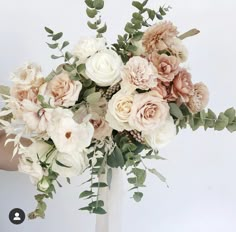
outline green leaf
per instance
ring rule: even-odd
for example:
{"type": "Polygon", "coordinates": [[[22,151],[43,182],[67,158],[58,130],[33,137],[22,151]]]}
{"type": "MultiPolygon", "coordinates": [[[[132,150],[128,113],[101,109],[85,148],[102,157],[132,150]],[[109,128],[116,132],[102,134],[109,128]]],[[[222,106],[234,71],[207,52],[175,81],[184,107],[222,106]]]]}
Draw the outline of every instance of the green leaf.
{"type": "Polygon", "coordinates": [[[89,28],[94,30],[98,28],[96,23],[92,23],[89,21],[88,20],[87,24],[89,28]]]}
{"type": "Polygon", "coordinates": [[[66,180],[68,184],[71,184],[70,178],[68,177],[66,177],[66,180]]]}
{"type": "Polygon", "coordinates": [[[89,196],[93,194],[95,194],[91,191],[83,191],[79,196],[79,198],[84,198],[89,196]]]}
{"type": "Polygon", "coordinates": [[[147,4],[148,0],[145,0],[142,4],[143,7],[147,4]]]}
{"type": "Polygon", "coordinates": [[[77,72],[79,73],[83,73],[81,72],[85,71],[86,66],[84,65],[86,64],[81,64],[77,66],[77,72]]]}
{"type": "Polygon", "coordinates": [[[93,5],[95,9],[100,10],[104,7],[104,1],[102,0],[94,0],[93,5]]]}
{"type": "Polygon", "coordinates": [[[58,47],[58,43],[54,43],[54,44],[47,43],[48,46],[52,49],[56,49],[58,47]]]}
{"type": "Polygon", "coordinates": [[[123,156],[121,151],[119,147],[117,146],[116,146],[113,151],[108,157],[107,160],[107,164],[111,167],[116,168],[121,167],[121,169],[124,165],[125,164],[123,156]]]}
{"type": "Polygon", "coordinates": [[[101,215],[106,214],[106,212],[103,208],[99,207],[93,209],[93,213],[101,215]]]}
{"type": "Polygon", "coordinates": [[[162,16],[166,15],[166,13],[162,7],[159,8],[159,12],[162,16]]]}
{"type": "Polygon", "coordinates": [[[133,6],[137,8],[137,9],[141,11],[142,9],[143,11],[143,6],[140,2],[136,1],[133,1],[132,4],[133,6]]]}
{"type": "Polygon", "coordinates": [[[88,212],[92,211],[92,207],[86,206],[87,207],[83,207],[78,210],[86,211],[90,211],[88,212]]]}
{"type": "Polygon", "coordinates": [[[234,123],[227,126],[228,131],[232,133],[232,132],[236,131],[236,122],[234,122],[234,123]]]}
{"type": "Polygon", "coordinates": [[[54,59],[58,59],[64,57],[62,56],[51,55],[51,58],[54,59]]]}
{"type": "Polygon", "coordinates": [[[98,33],[102,33],[101,34],[106,32],[107,30],[107,25],[105,23],[104,26],[98,29],[97,30],[98,33]]]}
{"type": "Polygon", "coordinates": [[[184,117],[182,112],[178,106],[176,105],[178,104],[173,103],[169,103],[170,109],[170,114],[174,116],[179,119],[183,119],[183,117],[184,117]]]}
{"type": "Polygon", "coordinates": [[[153,10],[148,10],[148,15],[151,20],[154,20],[155,16],[156,16],[156,12],[153,10]]]}
{"type": "Polygon", "coordinates": [[[149,172],[157,176],[162,182],[166,182],[166,178],[155,169],[154,168],[152,169],[148,169],[149,172]]]}
{"type": "Polygon", "coordinates": [[[128,182],[131,184],[136,184],[137,178],[135,177],[130,177],[129,179],[128,177],[128,182]]]}
{"type": "Polygon", "coordinates": [[[96,91],[96,89],[97,88],[93,87],[88,89],[84,92],[83,97],[84,98],[86,99],[87,97],[88,96],[96,91]]]}
{"type": "Polygon", "coordinates": [[[86,14],[87,12],[88,17],[93,18],[96,16],[97,12],[97,10],[95,9],[91,9],[87,8],[86,10],[86,14]]]}
{"type": "Polygon", "coordinates": [[[58,33],[52,36],[52,40],[56,41],[60,39],[63,35],[63,33],[61,32],[58,33]]]}
{"type": "Polygon", "coordinates": [[[144,32],[138,32],[134,34],[132,38],[134,41],[140,41],[142,39],[143,33],[144,32]]]}
{"type": "Polygon", "coordinates": [[[227,109],[224,113],[224,114],[227,118],[228,116],[228,123],[230,124],[234,121],[235,117],[235,112],[236,112],[234,108],[231,108],[227,109]]]}
{"type": "Polygon", "coordinates": [[[140,202],[142,200],[143,194],[144,193],[138,192],[134,192],[134,193],[133,197],[136,202],[140,202]]]}
{"type": "Polygon", "coordinates": [[[163,18],[160,14],[156,13],[156,18],[160,20],[164,19],[163,18]]]}
{"type": "Polygon", "coordinates": [[[225,113],[220,113],[215,123],[215,125],[214,129],[219,131],[224,129],[228,124],[229,119],[228,118],[228,117],[223,114],[225,113]]]}
{"type": "Polygon", "coordinates": [[[132,14],[133,18],[134,18],[140,21],[144,20],[143,19],[143,16],[139,13],[135,12],[134,14],[133,12],[133,16],[132,14]]]}
{"type": "Polygon", "coordinates": [[[94,201],[89,204],[89,206],[93,208],[102,207],[104,206],[104,202],[101,200],[97,200],[99,201],[94,201]]]}
{"type": "Polygon", "coordinates": [[[49,29],[51,28],[45,27],[44,26],[45,31],[49,33],[49,34],[53,34],[54,33],[53,30],[49,29]]]}
{"type": "Polygon", "coordinates": [[[64,64],[63,67],[64,70],[68,72],[72,72],[74,69],[74,67],[69,64],[64,64]]]}
{"type": "Polygon", "coordinates": [[[94,183],[90,186],[93,188],[101,188],[109,186],[104,182],[97,182],[95,183],[94,183]]]}
{"type": "Polygon", "coordinates": [[[137,180],[136,178],[136,183],[138,186],[142,186],[144,183],[146,179],[146,170],[138,168],[133,168],[132,171],[132,173],[136,176],[137,180]]]}
{"type": "Polygon", "coordinates": [[[69,168],[71,168],[71,166],[68,166],[64,164],[57,160],[56,161],[55,160],[56,164],[62,167],[69,168]]]}
{"type": "Polygon", "coordinates": [[[137,47],[134,45],[128,45],[127,48],[127,50],[133,52],[137,51],[137,47]]]}
{"type": "Polygon", "coordinates": [[[135,30],[132,24],[131,23],[127,23],[125,27],[125,31],[129,34],[134,34],[135,32],[135,30]]]}
{"type": "Polygon", "coordinates": [[[67,46],[69,45],[69,42],[68,41],[64,41],[61,47],[61,51],[62,50],[67,46]]]}
{"type": "Polygon", "coordinates": [[[94,7],[93,4],[93,0],[85,0],[85,2],[88,7],[93,8],[94,7]]]}

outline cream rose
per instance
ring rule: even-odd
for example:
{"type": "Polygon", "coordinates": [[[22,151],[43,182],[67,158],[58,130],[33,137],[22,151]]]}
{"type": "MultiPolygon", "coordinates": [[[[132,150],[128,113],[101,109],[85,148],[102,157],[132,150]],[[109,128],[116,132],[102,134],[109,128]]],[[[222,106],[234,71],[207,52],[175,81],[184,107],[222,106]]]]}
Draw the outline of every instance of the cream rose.
{"type": "Polygon", "coordinates": [[[121,59],[119,55],[114,51],[109,49],[106,49],[95,54],[88,59],[86,63],[86,69],[85,73],[87,77],[94,81],[97,85],[102,86],[108,86],[114,84],[120,80],[120,71],[123,64],[121,59]]]}
{"type": "Polygon", "coordinates": [[[131,113],[131,109],[133,104],[133,98],[134,98],[132,94],[124,92],[125,91],[120,90],[120,91],[113,95],[112,99],[109,101],[108,106],[108,110],[105,118],[108,122],[111,128],[112,128],[118,131],[128,130],[132,130],[129,124],[129,118],[131,113]]]}
{"type": "Polygon", "coordinates": [[[45,97],[45,101],[47,102],[49,101],[51,105],[68,107],[73,106],[78,99],[80,92],[82,88],[82,85],[80,81],[75,81],[71,80],[67,72],[62,72],[61,74],[57,75],[51,80],[40,87],[39,94],[45,97]]]}
{"type": "Polygon", "coordinates": [[[64,109],[60,108],[57,108],[52,112],[50,125],[48,125],[47,132],[53,141],[58,151],[62,153],[68,153],[68,154],[72,153],[76,151],[80,151],[90,145],[94,131],[94,129],[91,123],[89,122],[84,122],[79,124],[74,121],[73,117],[73,113],[69,110],[64,109]]]}
{"type": "Polygon", "coordinates": [[[122,74],[122,86],[128,86],[125,88],[129,88],[130,85],[133,86],[133,89],[139,88],[140,89],[147,90],[157,85],[157,79],[158,75],[156,69],[152,63],[148,62],[148,60],[144,58],[138,56],[134,56],[128,61],[124,67],[121,76],[122,74]]]}
{"type": "Polygon", "coordinates": [[[72,52],[73,55],[79,58],[79,63],[83,63],[86,62],[87,58],[88,58],[96,53],[97,52],[106,49],[106,42],[104,38],[83,38],[85,39],[81,39],[75,47],[73,51],[72,52]]]}
{"type": "Polygon", "coordinates": [[[148,131],[142,133],[142,137],[146,140],[147,144],[151,146],[155,151],[157,151],[168,144],[176,135],[176,126],[172,117],[170,115],[165,122],[158,128],[154,130],[148,131]]]}
{"type": "Polygon", "coordinates": [[[151,91],[149,92],[135,95],[134,98],[132,107],[128,122],[131,127],[139,131],[149,131],[155,129],[159,127],[165,122],[167,117],[169,114],[169,107],[166,101],[155,91],[151,91]]]}

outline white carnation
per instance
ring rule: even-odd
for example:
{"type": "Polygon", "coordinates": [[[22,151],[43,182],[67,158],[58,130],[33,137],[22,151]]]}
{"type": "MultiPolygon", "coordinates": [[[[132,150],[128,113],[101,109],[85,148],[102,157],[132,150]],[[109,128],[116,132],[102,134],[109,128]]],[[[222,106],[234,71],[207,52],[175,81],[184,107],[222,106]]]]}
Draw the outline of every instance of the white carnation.
{"type": "Polygon", "coordinates": [[[84,63],[87,59],[88,58],[96,53],[97,52],[106,49],[106,42],[104,38],[84,38],[86,39],[81,39],[75,47],[73,51],[72,50],[73,55],[79,58],[79,63],[84,63]]]}
{"type": "Polygon", "coordinates": [[[120,57],[115,51],[107,49],[99,52],[95,54],[88,59],[86,63],[86,69],[85,73],[87,77],[94,81],[97,85],[102,86],[108,86],[114,84],[120,80],[120,74],[121,68],[123,64],[121,59],[120,57]]]}
{"type": "Polygon", "coordinates": [[[158,150],[161,148],[165,146],[175,137],[176,133],[176,126],[172,117],[170,115],[166,121],[166,122],[161,125],[163,126],[161,126],[156,129],[152,131],[143,132],[142,135],[145,139],[149,146],[150,145],[154,150],[158,150]]]}

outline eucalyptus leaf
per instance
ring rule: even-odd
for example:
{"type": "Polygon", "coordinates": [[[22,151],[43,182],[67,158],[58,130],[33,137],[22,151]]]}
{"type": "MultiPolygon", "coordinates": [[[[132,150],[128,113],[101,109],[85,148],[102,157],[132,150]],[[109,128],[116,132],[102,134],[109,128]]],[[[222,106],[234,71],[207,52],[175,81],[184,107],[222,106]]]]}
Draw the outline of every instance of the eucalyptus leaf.
{"type": "Polygon", "coordinates": [[[170,114],[174,116],[179,119],[183,119],[183,117],[184,117],[182,112],[178,106],[176,105],[178,104],[173,103],[169,103],[170,109],[170,114]]]}
{"type": "Polygon", "coordinates": [[[133,197],[136,202],[140,202],[142,200],[143,194],[144,193],[138,192],[134,192],[134,193],[133,197]]]}
{"type": "Polygon", "coordinates": [[[58,43],[56,43],[52,44],[48,43],[46,44],[50,47],[48,48],[55,49],[58,47],[58,43]]]}
{"type": "Polygon", "coordinates": [[[84,191],[79,195],[79,198],[84,198],[94,194],[93,191],[86,191],[88,190],[84,191]]]}
{"type": "Polygon", "coordinates": [[[87,8],[86,11],[86,12],[88,16],[88,17],[93,18],[97,15],[97,10],[95,9],[91,9],[87,8]]]}
{"type": "Polygon", "coordinates": [[[94,8],[98,9],[96,10],[101,10],[104,6],[104,0],[94,0],[93,4],[94,8]]]}
{"type": "Polygon", "coordinates": [[[106,214],[106,212],[103,208],[99,207],[93,209],[93,213],[101,215],[106,214]]]}
{"type": "Polygon", "coordinates": [[[53,30],[49,29],[51,28],[45,27],[44,26],[45,31],[49,33],[49,34],[53,34],[54,33],[53,30]]]}
{"type": "Polygon", "coordinates": [[[182,40],[189,37],[196,35],[200,33],[200,31],[196,29],[192,29],[188,31],[177,37],[182,40]]]}
{"type": "Polygon", "coordinates": [[[52,36],[52,40],[56,41],[60,39],[63,35],[63,33],[61,32],[58,33],[52,36]]]}
{"type": "Polygon", "coordinates": [[[148,169],[148,171],[158,177],[162,182],[166,182],[166,178],[155,169],[154,168],[152,169],[148,169]]]}

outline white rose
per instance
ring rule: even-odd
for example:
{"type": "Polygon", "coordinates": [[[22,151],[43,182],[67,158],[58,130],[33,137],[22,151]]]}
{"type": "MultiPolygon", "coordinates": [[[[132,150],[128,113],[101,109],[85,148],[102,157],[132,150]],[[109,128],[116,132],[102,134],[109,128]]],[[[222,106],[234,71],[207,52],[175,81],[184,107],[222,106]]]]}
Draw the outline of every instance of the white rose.
{"type": "Polygon", "coordinates": [[[88,159],[84,151],[79,151],[68,154],[66,153],[61,153],[57,151],[55,152],[56,160],[58,161],[62,164],[68,167],[64,167],[55,162],[52,165],[52,170],[57,173],[61,176],[66,177],[71,177],[80,175],[86,169],[88,165],[88,159]]]}
{"type": "Polygon", "coordinates": [[[52,119],[48,127],[47,131],[49,136],[50,136],[59,152],[65,153],[69,153],[69,154],[79,150],[81,151],[85,148],[90,145],[93,136],[94,130],[93,125],[89,122],[84,122],[79,124],[75,122],[73,118],[73,113],[69,110],[60,108],[56,108],[52,113],[51,117],[52,119]]]}
{"type": "Polygon", "coordinates": [[[132,130],[128,122],[130,116],[133,103],[133,98],[135,97],[131,94],[127,92],[127,93],[121,90],[114,94],[111,100],[109,101],[108,106],[108,110],[106,115],[106,119],[110,126],[112,128],[118,131],[128,130],[132,130]]]}
{"type": "Polygon", "coordinates": [[[142,135],[145,139],[148,144],[155,150],[158,150],[163,147],[167,145],[176,135],[176,126],[172,117],[170,116],[162,126],[152,131],[143,132],[142,135]]]}
{"type": "Polygon", "coordinates": [[[86,63],[86,69],[85,73],[87,77],[94,81],[97,85],[102,86],[108,86],[113,84],[119,81],[121,77],[120,78],[120,73],[122,65],[123,65],[122,61],[120,57],[115,51],[107,49],[99,52],[95,54],[88,59],[86,63]]]}
{"type": "Polygon", "coordinates": [[[75,47],[73,51],[72,52],[73,55],[79,58],[79,63],[84,63],[87,59],[88,58],[96,53],[97,52],[106,49],[106,42],[104,38],[84,38],[86,39],[81,39],[75,47]]]}
{"type": "Polygon", "coordinates": [[[45,156],[51,148],[52,147],[48,144],[44,142],[40,141],[37,141],[33,143],[28,147],[23,147],[20,149],[20,153],[22,154],[19,161],[18,168],[19,172],[25,173],[29,175],[32,183],[35,185],[41,180],[44,174],[44,171],[39,162],[38,157],[43,160],[47,157],[45,156]]]}
{"type": "Polygon", "coordinates": [[[25,65],[19,68],[12,74],[11,75],[12,80],[19,85],[31,85],[36,82],[37,82],[37,79],[41,79],[42,77],[41,71],[41,67],[38,65],[34,63],[26,63],[25,65]]]}

